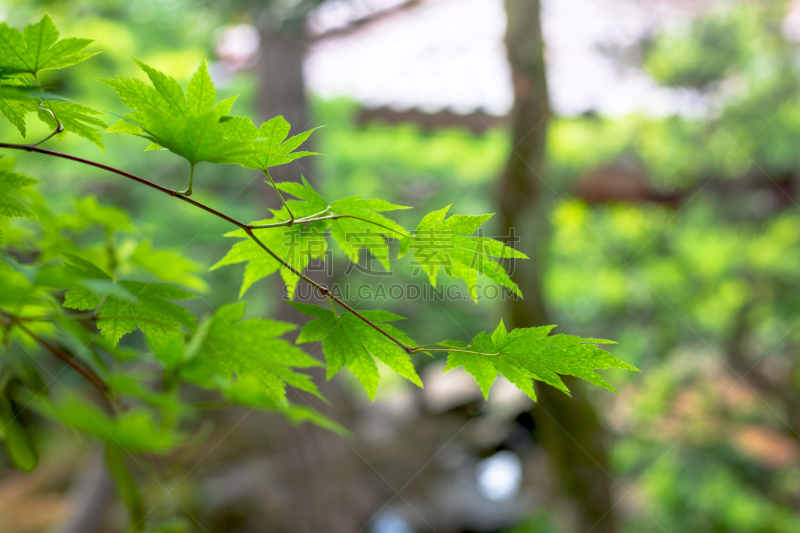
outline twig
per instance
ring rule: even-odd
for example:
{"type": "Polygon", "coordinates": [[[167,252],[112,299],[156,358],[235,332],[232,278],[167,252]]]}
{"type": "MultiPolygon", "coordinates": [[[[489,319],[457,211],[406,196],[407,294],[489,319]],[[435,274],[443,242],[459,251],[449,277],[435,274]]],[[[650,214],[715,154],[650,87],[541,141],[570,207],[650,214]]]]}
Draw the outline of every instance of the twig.
{"type": "Polygon", "coordinates": [[[14,149],[48,155],[61,158],[96,167],[125,177],[157,190],[168,195],[173,196],[204,210],[244,230],[248,225],[240,222],[224,214],[186,196],[176,190],[167,188],[140,177],[116,168],[93,161],[48,149],[40,148],[34,145],[30,145],[9,143],[0,143],[0,148],[14,149]]]}
{"type": "MultiPolygon", "coordinates": [[[[252,231],[262,227],[246,224],[230,217],[202,203],[192,199],[177,190],[167,188],[148,180],[116,168],[101,163],[56,151],[42,148],[32,145],[9,143],[0,143],[0,148],[5,148],[37,153],[65,159],[92,166],[117,174],[179,199],[195,206],[244,230],[247,235],[285,268],[316,288],[322,296],[327,296],[394,343],[410,354],[418,351],[402,342],[354,309],[338,297],[331,293],[328,288],[314,281],[293,267],[267,246],[252,231]]],[[[348,215],[335,215],[328,217],[322,217],[317,220],[326,220],[336,218],[353,218],[383,227],[379,224],[361,218],[348,215]]],[[[268,227],[275,227],[290,226],[290,221],[268,227]]],[[[304,222],[312,222],[316,220],[312,219],[304,222]]]]}
{"type": "Polygon", "coordinates": [[[0,312],[9,319],[9,325],[15,325],[40,344],[68,366],[72,368],[80,374],[96,388],[101,394],[107,403],[109,408],[112,408],[110,397],[109,388],[102,378],[95,373],[92,369],[85,366],[79,361],[48,341],[38,336],[29,329],[16,317],[0,310],[0,312]]]}
{"type": "Polygon", "coordinates": [[[248,227],[244,229],[248,236],[254,241],[271,256],[282,264],[287,269],[308,283],[316,288],[320,295],[328,297],[333,300],[386,337],[402,348],[408,353],[412,353],[413,348],[400,341],[376,324],[365,317],[332,293],[328,288],[316,282],[283,260],[273,251],[268,247],[254,234],[252,229],[248,227]]]}

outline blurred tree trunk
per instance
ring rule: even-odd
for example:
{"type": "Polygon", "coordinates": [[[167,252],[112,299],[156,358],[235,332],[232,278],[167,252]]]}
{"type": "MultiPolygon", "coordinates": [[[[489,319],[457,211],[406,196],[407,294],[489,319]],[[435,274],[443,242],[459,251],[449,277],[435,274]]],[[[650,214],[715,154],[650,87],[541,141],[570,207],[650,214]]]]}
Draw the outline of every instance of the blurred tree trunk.
{"type": "MultiPolygon", "coordinates": [[[[258,105],[262,120],[268,120],[281,114],[291,125],[290,136],[308,130],[309,123],[308,100],[303,69],[304,59],[308,45],[305,17],[296,17],[279,22],[268,19],[259,30],[260,40],[260,51],[257,69],[259,83],[258,98],[258,105]]],[[[312,156],[269,169],[271,177],[277,182],[290,181],[300,182],[301,176],[305,176],[313,186],[318,184],[312,156]]],[[[267,207],[276,209],[281,207],[281,202],[272,187],[268,183],[262,186],[263,196],[267,207]]],[[[304,315],[290,306],[284,305],[280,307],[283,319],[302,324],[307,319],[304,315]]],[[[315,151],[313,134],[303,145],[302,150],[315,151]]],[[[276,277],[277,295],[284,296],[282,278],[276,277]]],[[[315,281],[324,282],[320,278],[315,281]]]]}
{"type": "MultiPolygon", "coordinates": [[[[508,304],[513,327],[528,327],[549,324],[542,290],[540,271],[543,265],[543,236],[547,234],[547,215],[542,188],[547,186],[543,179],[549,106],[539,0],[506,0],[507,22],[506,44],[512,71],[515,101],[512,117],[512,137],[513,149],[499,184],[500,220],[507,235],[520,237],[518,248],[530,257],[531,261],[519,261],[514,264],[513,279],[518,283],[525,300],[511,300],[508,304]]],[[[608,460],[605,448],[606,434],[580,385],[570,378],[564,380],[573,392],[572,399],[546,384],[538,389],[539,401],[533,412],[543,445],[547,448],[556,472],[565,491],[573,500],[577,517],[576,532],[608,533],[616,531],[608,470],[608,460]]]]}
{"type": "MultiPolygon", "coordinates": [[[[308,45],[304,16],[284,21],[280,24],[266,24],[260,30],[260,55],[258,67],[259,88],[258,107],[264,121],[281,114],[292,126],[291,135],[307,130],[310,126],[309,121],[308,102],[303,70],[303,62],[308,45]]],[[[313,167],[313,157],[304,159],[271,169],[270,173],[276,181],[300,181],[301,174],[310,179],[313,183],[317,176],[313,167]]],[[[314,138],[313,135],[303,146],[303,150],[313,150],[314,138]]]]}
{"type": "MultiPolygon", "coordinates": [[[[357,474],[361,465],[354,464],[353,453],[340,435],[308,425],[297,427],[286,427],[278,438],[283,441],[276,449],[291,451],[282,463],[279,474],[290,504],[283,507],[277,520],[287,531],[309,533],[324,531],[335,533],[350,533],[359,529],[369,512],[355,502],[370,500],[358,492],[357,474]]],[[[304,59],[308,45],[305,17],[297,17],[272,24],[267,23],[260,30],[260,56],[258,68],[259,86],[258,105],[263,121],[281,114],[292,126],[290,136],[309,129],[309,107],[303,70],[304,59]]],[[[312,158],[305,158],[286,165],[272,168],[269,172],[275,181],[299,181],[302,174],[314,185],[318,180],[312,158]]],[[[346,426],[349,421],[348,402],[336,384],[324,382],[324,376],[316,376],[321,378],[320,391],[332,401],[324,413],[346,426]]],[[[279,304],[280,319],[302,324],[309,319],[287,304],[279,304]]],[[[280,207],[280,202],[270,185],[264,185],[265,197],[271,207],[280,207]]],[[[303,144],[303,150],[314,150],[314,136],[303,144]]],[[[276,276],[279,294],[283,295],[283,280],[276,276]]],[[[317,282],[330,283],[321,275],[311,275],[317,282]]],[[[303,399],[295,399],[299,404],[304,405],[303,399]]]]}

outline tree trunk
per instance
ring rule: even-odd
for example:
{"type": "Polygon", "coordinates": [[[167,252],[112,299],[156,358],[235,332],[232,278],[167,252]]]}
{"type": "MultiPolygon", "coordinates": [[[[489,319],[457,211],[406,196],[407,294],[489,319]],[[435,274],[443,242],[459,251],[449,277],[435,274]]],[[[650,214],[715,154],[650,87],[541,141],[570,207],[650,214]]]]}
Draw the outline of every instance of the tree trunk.
{"type": "MultiPolygon", "coordinates": [[[[259,84],[259,93],[258,100],[259,110],[264,121],[281,114],[291,125],[291,136],[310,128],[309,119],[308,102],[303,71],[303,62],[307,47],[305,21],[301,19],[284,22],[281,26],[268,25],[260,29],[260,56],[258,68],[259,84]]],[[[271,169],[270,173],[276,181],[300,181],[300,174],[304,175],[313,182],[317,178],[313,166],[313,158],[304,158],[297,161],[271,169]]],[[[303,146],[303,150],[313,150],[314,139],[313,135],[303,146]]]]}
{"type": "MultiPolygon", "coordinates": [[[[506,0],[507,23],[506,44],[512,71],[515,101],[512,117],[512,137],[513,149],[499,184],[500,219],[506,235],[519,237],[518,249],[531,257],[531,261],[519,261],[514,264],[513,278],[518,284],[525,298],[508,302],[509,314],[513,327],[528,327],[549,324],[540,276],[543,265],[543,236],[547,234],[547,213],[541,187],[548,187],[543,179],[549,103],[547,89],[539,0],[506,0]]],[[[576,532],[608,533],[616,531],[605,442],[605,432],[579,384],[573,379],[564,379],[574,394],[572,399],[546,384],[538,388],[538,403],[533,412],[542,443],[547,449],[563,489],[573,499],[576,515],[576,532]]]]}
{"type": "MultiPolygon", "coordinates": [[[[361,493],[358,481],[359,464],[342,436],[308,425],[298,427],[287,427],[277,438],[284,441],[277,448],[290,451],[286,460],[282,462],[279,473],[285,493],[291,503],[280,510],[276,522],[284,525],[286,531],[346,533],[358,530],[369,513],[369,508],[364,508],[364,502],[372,503],[368,495],[361,493]]],[[[308,44],[304,18],[289,19],[278,25],[268,25],[260,29],[259,91],[258,104],[263,120],[281,115],[292,125],[290,136],[310,129],[307,97],[303,69],[303,63],[308,44]]],[[[315,186],[318,180],[312,157],[269,169],[274,181],[299,181],[302,174],[315,186]]],[[[316,376],[322,379],[321,391],[333,404],[323,411],[337,421],[346,425],[350,416],[346,398],[336,383],[325,383],[323,376],[316,376]]],[[[287,304],[281,303],[279,309],[280,319],[302,324],[309,319],[287,304]]],[[[280,207],[280,202],[272,187],[265,186],[266,200],[271,207],[280,207]]],[[[320,283],[328,284],[329,280],[318,272],[310,275],[320,283]]],[[[314,135],[301,148],[313,151],[314,135]]],[[[275,282],[283,296],[283,280],[276,275],[275,282]]]]}

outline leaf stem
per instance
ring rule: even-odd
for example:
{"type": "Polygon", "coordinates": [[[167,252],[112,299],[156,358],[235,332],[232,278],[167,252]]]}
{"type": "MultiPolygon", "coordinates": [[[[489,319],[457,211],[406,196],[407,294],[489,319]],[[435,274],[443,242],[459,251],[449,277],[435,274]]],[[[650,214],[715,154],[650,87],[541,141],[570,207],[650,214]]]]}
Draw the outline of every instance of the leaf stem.
{"type": "MultiPolygon", "coordinates": [[[[358,220],[380,227],[408,238],[415,238],[415,236],[401,232],[376,222],[363,218],[348,214],[336,215],[332,213],[330,214],[331,215],[313,218],[316,215],[309,215],[309,217],[299,219],[295,219],[293,223],[298,224],[304,224],[328,220],[334,220],[348,218],[358,220]]],[[[257,225],[250,225],[250,229],[266,229],[289,226],[288,221],[286,222],[282,222],[257,225]]]]}
{"type": "Polygon", "coordinates": [[[328,220],[332,219],[332,216],[328,216],[324,217],[296,219],[292,221],[286,221],[275,223],[255,225],[248,226],[252,229],[267,229],[281,227],[288,227],[294,224],[304,224],[311,223],[319,221],[328,220]]]}
{"type": "Polygon", "coordinates": [[[189,183],[188,188],[184,191],[178,193],[186,197],[191,196],[192,192],[193,179],[194,171],[196,163],[191,163],[190,172],[189,183]]]}
{"type": "Polygon", "coordinates": [[[357,220],[363,221],[382,228],[392,232],[403,236],[409,238],[415,238],[415,236],[402,232],[381,224],[364,218],[359,217],[352,215],[345,214],[341,215],[335,215],[329,218],[332,218],[330,219],[350,218],[357,220]]]}
{"type": "Polygon", "coordinates": [[[57,125],[56,129],[48,135],[42,139],[31,146],[37,146],[45,142],[54,136],[60,133],[64,130],[63,124],[59,121],[52,109],[52,107],[48,104],[49,109],[42,108],[40,103],[39,107],[50,113],[56,121],[57,125]]]}
{"type": "Polygon", "coordinates": [[[329,206],[324,210],[308,216],[290,221],[286,221],[275,223],[254,225],[250,225],[251,229],[266,229],[280,227],[287,227],[293,224],[304,224],[331,219],[335,215],[331,213],[327,216],[320,216],[327,213],[331,206],[329,206]]]}
{"type": "Polygon", "coordinates": [[[433,352],[448,352],[469,353],[475,355],[479,355],[491,357],[495,357],[501,355],[498,353],[483,353],[461,348],[445,347],[438,345],[421,345],[411,349],[411,353],[426,352],[430,351],[433,352]]]}
{"type": "MultiPolygon", "coordinates": [[[[42,107],[42,103],[39,104],[39,108],[43,109],[51,114],[56,122],[56,126],[55,130],[45,137],[36,143],[35,143],[30,146],[37,146],[45,142],[54,136],[60,133],[64,130],[64,127],[56,115],[49,100],[44,100],[43,104],[46,102],[49,109],[45,109],[42,107]]],[[[38,79],[38,75],[33,74],[34,79],[38,87],[42,90],[42,86],[38,79]]]]}
{"type": "Polygon", "coordinates": [[[277,186],[265,168],[262,171],[268,179],[287,211],[290,217],[289,221],[286,225],[290,227],[294,224],[295,220],[294,215],[281,193],[277,186]]]}
{"type": "Polygon", "coordinates": [[[329,294],[328,301],[329,303],[336,320],[338,321],[339,317],[334,305],[334,303],[329,294]]]}
{"type": "MultiPolygon", "coordinates": [[[[329,213],[328,212],[333,207],[329,205],[323,210],[318,212],[311,215],[309,215],[300,219],[296,220],[298,223],[304,220],[306,220],[322,216],[329,213]]],[[[331,212],[330,215],[331,215],[335,214],[331,212]]]]}
{"type": "Polygon", "coordinates": [[[408,353],[411,353],[412,348],[397,339],[389,333],[381,328],[376,324],[368,319],[335,295],[326,287],[316,282],[304,274],[282,259],[272,250],[268,247],[254,234],[252,229],[248,227],[244,230],[256,243],[285,268],[316,288],[320,295],[327,296],[373,328],[402,348],[408,353]]]}

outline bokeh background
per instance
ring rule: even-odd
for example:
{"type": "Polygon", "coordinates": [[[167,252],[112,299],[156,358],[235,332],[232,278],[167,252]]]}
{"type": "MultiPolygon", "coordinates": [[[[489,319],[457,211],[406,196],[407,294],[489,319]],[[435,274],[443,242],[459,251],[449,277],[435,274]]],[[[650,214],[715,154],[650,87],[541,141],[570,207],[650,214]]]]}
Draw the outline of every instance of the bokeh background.
{"type": "MultiPolygon", "coordinates": [[[[139,472],[153,516],[180,516],[170,531],[399,533],[502,532],[530,533],[699,532],[775,533],[800,531],[800,204],[800,3],[784,0],[517,0],[227,0],[194,2],[171,0],[1,1],[0,18],[19,28],[50,12],[63,34],[94,38],[102,55],[44,81],[69,98],[110,114],[125,112],[111,89],[94,78],[138,74],[131,56],[186,81],[205,57],[221,96],[241,94],[234,111],[258,122],[282,113],[297,131],[325,124],[312,138],[313,148],[328,155],[282,167],[277,178],[298,180],[301,173],[329,197],[365,194],[412,206],[399,220],[412,229],[423,214],[452,203],[452,213],[498,213],[489,226],[499,239],[515,231],[533,261],[515,265],[514,276],[527,297],[524,301],[412,301],[371,298],[354,301],[358,308],[384,308],[410,318],[403,328],[422,344],[448,338],[467,340],[502,317],[515,327],[559,323],[559,331],[620,341],[613,352],[643,373],[607,372],[621,394],[576,387],[573,399],[542,386],[538,405],[499,381],[485,403],[472,379],[457,370],[442,376],[442,359],[419,359],[425,390],[399,380],[382,383],[374,404],[344,375],[325,385],[331,406],[313,405],[353,432],[351,439],[307,425],[292,427],[274,414],[244,409],[215,412],[180,474],[165,479],[139,472]]],[[[33,475],[20,475],[0,458],[0,532],[122,531],[126,512],[113,493],[95,444],[42,423],[43,462],[33,475]]],[[[86,195],[129,210],[155,244],[182,250],[205,271],[227,251],[224,223],[88,168],[21,155],[20,168],[43,179],[42,192],[65,206],[86,195]]],[[[239,218],[256,220],[276,205],[272,191],[250,170],[205,164],[198,167],[199,198],[239,218]]],[[[56,149],[102,160],[175,188],[185,180],[186,164],[166,152],[141,153],[146,145],[108,135],[106,155],[74,136],[53,143],[56,149]]],[[[242,268],[229,267],[209,272],[195,287],[207,292],[195,311],[202,314],[236,299],[242,268]]],[[[248,291],[250,315],[298,318],[281,301],[278,285],[266,279],[248,291]]],[[[387,285],[414,281],[402,265],[388,278],[345,273],[346,259],[333,256],[333,276],[338,283],[387,285]]],[[[8,123],[1,125],[3,138],[17,138],[8,123]]]]}

